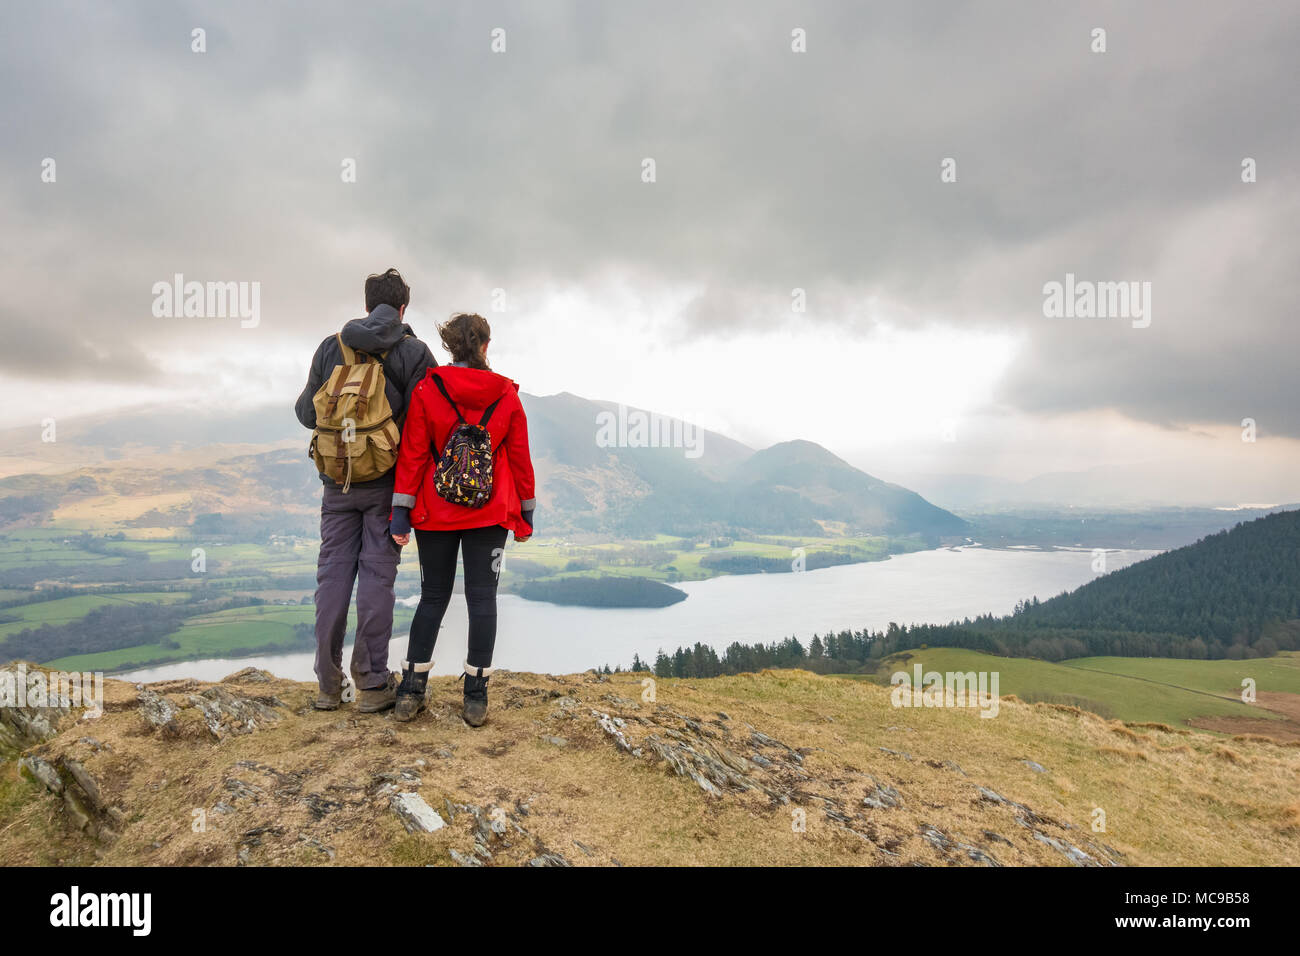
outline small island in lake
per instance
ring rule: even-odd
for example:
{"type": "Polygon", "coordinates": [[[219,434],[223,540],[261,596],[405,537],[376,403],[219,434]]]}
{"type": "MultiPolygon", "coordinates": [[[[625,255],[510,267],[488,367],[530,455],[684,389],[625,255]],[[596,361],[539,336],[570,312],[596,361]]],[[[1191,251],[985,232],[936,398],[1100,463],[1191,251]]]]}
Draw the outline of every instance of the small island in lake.
{"type": "Polygon", "coordinates": [[[665,607],[684,600],[688,597],[684,591],[658,581],[642,577],[606,576],[595,577],[571,577],[529,582],[518,587],[515,593],[528,600],[543,601],[561,605],[619,608],[650,608],[665,607]]]}

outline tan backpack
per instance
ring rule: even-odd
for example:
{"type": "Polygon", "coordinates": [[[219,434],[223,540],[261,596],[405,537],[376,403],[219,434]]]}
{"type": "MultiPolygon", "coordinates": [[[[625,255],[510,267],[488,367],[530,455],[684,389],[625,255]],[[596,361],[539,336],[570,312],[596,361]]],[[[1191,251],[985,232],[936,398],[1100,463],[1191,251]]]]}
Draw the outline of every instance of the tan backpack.
{"type": "Polygon", "coordinates": [[[343,360],[316,393],[313,400],[316,414],[316,423],[308,453],[321,472],[340,484],[345,494],[354,481],[363,482],[381,477],[395,465],[400,434],[385,392],[385,375],[382,362],[388,351],[376,357],[352,349],[343,343],[341,336],[336,336],[343,360]]]}

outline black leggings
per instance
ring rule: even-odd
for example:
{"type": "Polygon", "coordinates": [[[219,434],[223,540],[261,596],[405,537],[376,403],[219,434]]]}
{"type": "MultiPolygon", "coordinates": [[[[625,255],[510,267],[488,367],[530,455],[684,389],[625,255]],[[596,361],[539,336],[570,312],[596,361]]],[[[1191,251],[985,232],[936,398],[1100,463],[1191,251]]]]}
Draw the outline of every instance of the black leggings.
{"type": "Polygon", "coordinates": [[[497,618],[496,594],[500,568],[508,531],[498,525],[463,530],[447,531],[415,530],[421,573],[421,596],[411,626],[406,659],[412,663],[423,663],[431,660],[441,623],[451,598],[455,577],[458,548],[463,552],[465,591],[469,619],[467,663],[472,667],[490,667],[495,643],[497,618]]]}

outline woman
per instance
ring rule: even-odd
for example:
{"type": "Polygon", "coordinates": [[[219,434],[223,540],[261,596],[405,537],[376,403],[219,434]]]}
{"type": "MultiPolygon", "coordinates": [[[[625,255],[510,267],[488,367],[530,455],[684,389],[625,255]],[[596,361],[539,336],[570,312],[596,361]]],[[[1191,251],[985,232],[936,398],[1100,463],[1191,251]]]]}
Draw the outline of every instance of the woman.
{"type": "MultiPolygon", "coordinates": [[[[438,329],[442,342],[454,361],[430,370],[414,389],[399,448],[390,530],[396,545],[406,545],[413,527],[421,566],[421,596],[413,620],[394,712],[396,719],[409,722],[424,706],[425,690],[435,642],[452,593],[458,550],[463,553],[465,592],[469,618],[468,652],[464,667],[464,720],[474,728],[486,720],[487,692],[496,633],[496,590],[507,533],[513,531],[517,542],[531,537],[535,504],[534,475],[529,450],[526,419],[515,382],[490,370],[485,356],[491,336],[488,322],[478,314],[457,314],[438,329]],[[484,426],[482,465],[491,462],[491,490],[485,501],[471,500],[460,484],[448,485],[450,471],[435,483],[440,458],[452,435],[457,454],[462,453],[466,427],[484,426]]],[[[486,492],[486,482],[470,476],[463,485],[486,492]]]]}

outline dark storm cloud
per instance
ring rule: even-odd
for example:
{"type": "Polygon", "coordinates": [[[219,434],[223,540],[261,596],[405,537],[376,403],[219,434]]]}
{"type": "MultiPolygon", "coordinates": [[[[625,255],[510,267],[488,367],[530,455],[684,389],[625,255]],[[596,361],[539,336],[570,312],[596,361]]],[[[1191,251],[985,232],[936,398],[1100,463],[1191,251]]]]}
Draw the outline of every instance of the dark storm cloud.
{"type": "Polygon", "coordinates": [[[1300,436],[1300,412],[1289,384],[1296,342],[1290,288],[1297,255],[1297,93],[1292,54],[1300,44],[1300,17],[1285,5],[1238,8],[1215,3],[1057,4],[442,4],[426,9],[341,3],[9,5],[2,14],[0,97],[7,134],[2,161],[6,289],[36,284],[86,342],[157,351],[200,348],[217,326],[153,319],[150,285],[169,278],[261,280],[266,332],[318,332],[322,316],[358,299],[360,276],[396,261],[435,314],[447,289],[529,288],[614,274],[707,289],[679,317],[685,330],[700,335],[782,320],[794,286],[807,289],[810,322],[866,322],[862,304],[874,295],[900,320],[1019,331],[1025,344],[1000,397],[1032,413],[1111,407],[1162,426],[1256,418],[1276,432],[1300,436]],[[1044,319],[1041,287],[1070,271],[1085,279],[1153,281],[1153,325],[1044,319]],[[1258,159],[1260,183],[1240,183],[1241,157],[1258,159]],[[57,158],[58,184],[39,183],[39,161],[57,158]],[[939,183],[939,161],[957,159],[958,183],[939,183]],[[1091,28],[1107,29],[1108,53],[1089,52],[1091,28]],[[342,158],[357,159],[358,183],[340,184],[342,158]],[[807,29],[808,53],[789,52],[793,27],[807,29]],[[190,53],[192,28],[206,28],[208,53],[190,53]],[[489,52],[491,28],[506,29],[507,53],[489,52]],[[655,158],[658,182],[640,182],[642,158],[655,158]]]}

